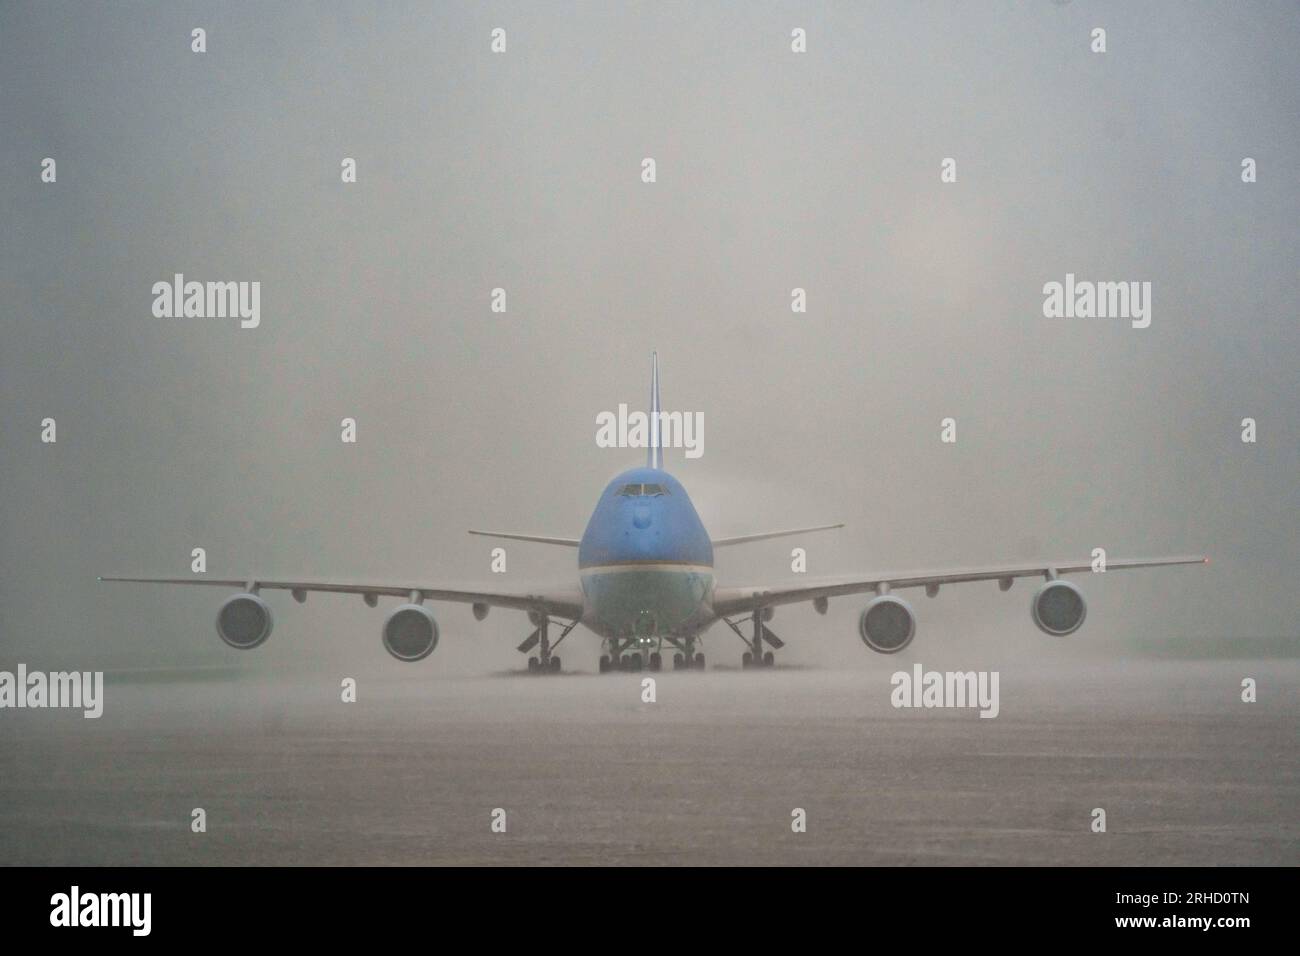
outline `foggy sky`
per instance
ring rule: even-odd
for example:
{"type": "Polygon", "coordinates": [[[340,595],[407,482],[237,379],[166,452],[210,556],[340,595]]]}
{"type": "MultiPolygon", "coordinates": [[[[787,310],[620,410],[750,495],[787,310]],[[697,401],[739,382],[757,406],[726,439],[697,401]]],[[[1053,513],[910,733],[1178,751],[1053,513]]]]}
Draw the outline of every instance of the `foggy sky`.
{"type": "MultiPolygon", "coordinates": [[[[1217,653],[1296,653],[1300,196],[1300,12],[1294,4],[1044,3],[710,4],[5,4],[0,10],[0,297],[0,662],[79,666],[230,663],[255,669],[344,661],[396,669],[379,644],[383,614],[350,597],[270,595],[277,629],[264,649],[237,655],[214,635],[220,590],[95,584],[96,574],[188,575],[191,548],[207,548],[209,574],[524,589],[529,583],[577,583],[572,550],[507,544],[509,574],[489,574],[490,541],[465,535],[467,527],[578,537],[605,482],[644,454],[595,446],[596,413],[646,403],[650,350],[658,349],[665,407],[705,414],[704,457],[665,456],[715,537],[844,520],[843,531],[722,551],[720,584],[788,582],[791,546],[808,548],[809,577],[1047,559],[1209,553],[1212,566],[1085,577],[1089,622],[1067,642],[1041,636],[1029,621],[1030,584],[948,587],[934,600],[914,596],[919,633],[907,656],[1217,653]],[[234,319],[155,319],[150,286],[180,271],[189,279],[261,281],[261,328],[243,331],[234,319]],[[1153,283],[1152,327],[1135,331],[1125,319],[1044,319],[1042,285],[1078,278],[1153,283]],[[939,421],[957,418],[958,444],[940,444],[939,421]],[[358,420],[358,444],[339,442],[341,418],[358,420]],[[1089,52],[1092,27],[1107,28],[1108,53],[1089,52]],[[490,289],[507,289],[509,313],[489,311],[490,289]],[[791,288],[807,289],[808,314],[790,313],[791,288]],[[942,158],[957,159],[958,183],[939,183],[942,158]],[[807,29],[808,53],[790,53],[791,28],[807,29]],[[357,159],[359,182],[340,183],[342,157],[357,159]],[[189,52],[194,26],[207,29],[208,53],[189,52]],[[1258,444],[1239,441],[1245,416],[1258,420],[1258,444]],[[488,51],[495,26],[507,29],[508,53],[488,51]],[[57,444],[39,442],[44,417],[58,420],[57,444]],[[39,181],[44,156],[57,159],[58,183],[39,181]],[[1258,183],[1239,181],[1244,156],[1258,161],[1258,183]],[[645,156],[656,158],[658,182],[639,181],[645,156]]],[[[498,608],[480,625],[464,606],[438,606],[443,641],[425,673],[516,667],[526,618],[498,608]]],[[[880,667],[856,636],[860,597],[777,612],[791,662],[880,667]]],[[[570,636],[566,659],[590,668],[598,642],[585,630],[570,636]]],[[[713,661],[739,656],[740,642],[716,627],[705,645],[713,661]]]]}

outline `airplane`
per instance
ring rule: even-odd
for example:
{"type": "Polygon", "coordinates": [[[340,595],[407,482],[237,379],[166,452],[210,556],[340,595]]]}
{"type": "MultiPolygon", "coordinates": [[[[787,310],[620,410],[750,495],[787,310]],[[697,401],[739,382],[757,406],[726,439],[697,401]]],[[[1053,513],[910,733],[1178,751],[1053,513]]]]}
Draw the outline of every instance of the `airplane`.
{"type": "MultiPolygon", "coordinates": [[[[439,642],[439,626],[424,601],[467,602],[480,622],[493,607],[525,611],[534,629],[516,650],[528,656],[530,672],[560,673],[559,646],[580,623],[602,639],[599,672],[662,670],[664,650],[672,649],[674,669],[703,669],[702,636],[721,621],[743,640],[742,667],[771,667],[784,643],[767,625],[778,606],[808,602],[824,616],[831,598],[873,593],[860,614],[857,631],[865,646],[881,654],[899,653],[911,643],[917,627],[913,606],[894,592],[920,587],[933,598],[944,585],[995,580],[1005,593],[1017,578],[1043,578],[1030,603],[1032,621],[1047,635],[1062,637],[1076,632],[1084,622],[1086,606],[1081,589],[1061,576],[1094,570],[1092,560],[996,565],[983,568],[874,574],[777,586],[717,586],[714,575],[714,549],[840,528],[842,523],[711,539],[682,484],[664,469],[657,353],[652,353],[650,430],[646,466],[625,471],[613,478],[602,492],[581,539],[471,530],[470,534],[577,549],[579,587],[513,593],[406,585],[313,582],[305,580],[101,577],[100,581],[217,586],[242,589],[222,604],[215,619],[219,636],[231,647],[245,651],[265,643],[274,625],[271,609],[259,592],[287,589],[299,604],[312,592],[359,594],[373,608],[381,595],[407,599],[386,618],[381,634],[385,649],[401,662],[418,662],[431,654],[439,642]],[[552,624],[560,628],[557,639],[551,640],[552,624]]],[[[1205,555],[1105,561],[1106,570],[1209,563],[1205,555]]]]}

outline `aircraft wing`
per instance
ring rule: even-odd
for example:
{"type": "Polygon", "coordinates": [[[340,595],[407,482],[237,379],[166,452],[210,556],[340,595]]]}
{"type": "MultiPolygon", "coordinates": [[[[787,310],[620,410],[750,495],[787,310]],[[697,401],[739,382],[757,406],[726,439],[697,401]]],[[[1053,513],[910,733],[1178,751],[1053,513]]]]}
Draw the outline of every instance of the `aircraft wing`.
{"type": "Polygon", "coordinates": [[[408,598],[414,593],[426,600],[476,604],[540,612],[557,617],[575,619],[581,618],[583,607],[582,593],[575,589],[549,589],[542,591],[511,593],[487,591],[439,589],[421,585],[364,584],[259,579],[216,579],[204,577],[171,578],[121,577],[101,576],[99,581],[213,586],[249,590],[251,586],[263,590],[285,590],[293,592],[296,600],[304,601],[307,591],[362,594],[370,604],[380,595],[408,598]]]}
{"type": "MultiPolygon", "coordinates": [[[[1057,564],[1038,563],[996,567],[873,575],[868,577],[816,581],[787,586],[763,587],[724,587],[714,590],[714,615],[721,617],[750,613],[763,608],[873,591],[884,585],[893,590],[981,581],[998,580],[1005,590],[1016,577],[1047,577],[1052,571],[1060,575],[1092,571],[1092,560],[1057,564]]],[[[1106,572],[1136,568],[1209,563],[1205,556],[1179,556],[1148,559],[1107,559],[1106,572]]]]}
{"type": "Polygon", "coordinates": [[[471,529],[467,532],[472,535],[539,543],[578,548],[580,545],[580,539],[498,532],[471,529]]]}
{"type": "Polygon", "coordinates": [[[758,533],[726,538],[713,539],[711,543],[714,548],[802,534],[837,529],[845,526],[841,523],[804,528],[758,533]]]}

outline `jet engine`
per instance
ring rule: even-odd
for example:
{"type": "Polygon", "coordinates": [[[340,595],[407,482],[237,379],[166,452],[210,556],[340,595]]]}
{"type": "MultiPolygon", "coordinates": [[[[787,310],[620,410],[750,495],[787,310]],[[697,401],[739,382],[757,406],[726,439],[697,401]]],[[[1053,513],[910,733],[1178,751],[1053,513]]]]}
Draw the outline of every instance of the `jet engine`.
{"type": "Polygon", "coordinates": [[[259,596],[251,593],[243,593],[232,596],[219,609],[216,621],[217,630],[222,640],[232,647],[239,649],[249,649],[257,647],[267,639],[273,627],[273,620],[270,608],[259,596]]]}
{"type": "Polygon", "coordinates": [[[433,614],[421,605],[408,603],[397,607],[384,623],[382,635],[384,646],[391,655],[404,662],[416,662],[426,657],[436,648],[440,633],[433,614]]]}
{"type": "Polygon", "coordinates": [[[1086,615],[1086,604],[1079,588],[1068,582],[1059,579],[1046,582],[1034,594],[1031,605],[1031,612],[1035,625],[1045,633],[1055,636],[1063,636],[1073,633],[1081,626],[1086,615]]]}
{"type": "Polygon", "coordinates": [[[900,651],[910,643],[915,633],[915,617],[910,605],[900,598],[887,594],[874,598],[861,613],[859,627],[861,639],[872,650],[882,653],[894,653],[900,651]]]}

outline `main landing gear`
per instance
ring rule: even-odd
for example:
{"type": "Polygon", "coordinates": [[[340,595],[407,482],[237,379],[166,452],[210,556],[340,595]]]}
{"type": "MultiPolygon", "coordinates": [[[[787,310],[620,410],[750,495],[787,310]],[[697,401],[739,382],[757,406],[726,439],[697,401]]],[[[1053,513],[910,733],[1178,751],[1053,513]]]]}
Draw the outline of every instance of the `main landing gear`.
{"type": "Polygon", "coordinates": [[[620,671],[635,672],[646,670],[657,672],[663,669],[663,646],[665,642],[677,649],[673,655],[673,670],[704,669],[705,659],[703,654],[695,650],[695,640],[668,637],[658,641],[653,651],[636,638],[621,639],[611,638],[606,641],[608,653],[602,655],[599,662],[600,672],[605,673],[620,671]]]}
{"type": "Polygon", "coordinates": [[[528,668],[530,673],[541,674],[558,674],[561,670],[561,658],[553,652],[578,623],[577,619],[564,626],[559,636],[552,645],[549,636],[550,618],[537,612],[530,612],[530,618],[538,627],[516,649],[521,653],[527,653],[536,646],[538,653],[528,658],[528,668]]]}
{"type": "Polygon", "coordinates": [[[680,652],[674,653],[673,664],[674,670],[687,670],[692,669],[705,670],[705,659],[703,654],[698,652],[691,654],[680,652]]]}
{"type": "Polygon", "coordinates": [[[768,667],[774,666],[775,660],[773,650],[764,650],[765,643],[778,650],[784,647],[784,642],[763,623],[764,609],[757,609],[751,614],[752,626],[752,637],[746,637],[738,625],[730,619],[722,618],[725,622],[741,639],[746,645],[747,649],[742,656],[742,667],[746,669],[768,667]]]}

